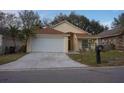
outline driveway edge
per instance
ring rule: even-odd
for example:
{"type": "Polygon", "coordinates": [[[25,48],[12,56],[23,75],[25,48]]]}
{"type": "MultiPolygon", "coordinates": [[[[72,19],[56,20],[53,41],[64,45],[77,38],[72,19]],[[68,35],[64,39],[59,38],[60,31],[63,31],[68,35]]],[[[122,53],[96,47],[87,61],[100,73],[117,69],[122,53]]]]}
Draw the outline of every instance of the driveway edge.
{"type": "Polygon", "coordinates": [[[124,68],[124,66],[110,66],[112,67],[106,66],[108,67],[64,67],[50,68],[30,68],[16,69],[0,69],[0,71],[29,71],[42,70],[59,70],[72,69],[80,69],[84,70],[97,69],[106,69],[119,68],[124,68]]]}

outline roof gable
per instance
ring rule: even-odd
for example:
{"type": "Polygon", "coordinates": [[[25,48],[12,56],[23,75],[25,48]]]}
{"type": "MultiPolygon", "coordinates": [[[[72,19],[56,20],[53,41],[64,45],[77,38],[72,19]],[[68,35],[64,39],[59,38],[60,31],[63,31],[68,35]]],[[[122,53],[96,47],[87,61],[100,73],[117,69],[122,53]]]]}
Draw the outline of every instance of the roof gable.
{"type": "Polygon", "coordinates": [[[83,30],[78,27],[77,27],[69,22],[67,21],[63,21],[53,26],[52,27],[52,28],[63,32],[66,33],[70,32],[75,33],[88,34],[89,34],[89,33],[83,30]]]}

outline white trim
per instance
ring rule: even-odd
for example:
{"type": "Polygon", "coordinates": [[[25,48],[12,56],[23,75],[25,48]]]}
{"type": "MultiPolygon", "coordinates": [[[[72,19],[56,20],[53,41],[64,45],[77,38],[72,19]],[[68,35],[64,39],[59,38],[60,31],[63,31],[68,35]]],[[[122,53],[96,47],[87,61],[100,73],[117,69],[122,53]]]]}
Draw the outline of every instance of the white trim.
{"type": "Polygon", "coordinates": [[[68,34],[37,34],[33,37],[67,37],[71,35],[68,34]]]}
{"type": "Polygon", "coordinates": [[[78,39],[99,39],[101,37],[94,37],[90,36],[92,37],[78,37],[78,39]]]}

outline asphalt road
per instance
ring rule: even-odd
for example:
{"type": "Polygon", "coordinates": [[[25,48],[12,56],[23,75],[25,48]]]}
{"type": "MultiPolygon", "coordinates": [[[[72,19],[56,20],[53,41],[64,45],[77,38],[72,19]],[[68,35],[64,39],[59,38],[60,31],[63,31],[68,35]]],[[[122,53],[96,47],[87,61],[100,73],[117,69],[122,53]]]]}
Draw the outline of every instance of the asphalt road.
{"type": "Polygon", "coordinates": [[[88,68],[84,69],[80,68],[73,68],[57,69],[45,69],[39,70],[23,71],[0,71],[0,82],[3,83],[124,83],[124,67],[119,67],[115,68],[88,68]]]}

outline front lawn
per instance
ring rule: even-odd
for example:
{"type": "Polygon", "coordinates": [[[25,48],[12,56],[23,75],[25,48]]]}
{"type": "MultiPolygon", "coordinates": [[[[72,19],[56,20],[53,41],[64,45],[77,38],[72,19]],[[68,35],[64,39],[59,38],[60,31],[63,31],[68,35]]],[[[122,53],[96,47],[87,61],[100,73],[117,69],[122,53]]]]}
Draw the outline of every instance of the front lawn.
{"type": "Polygon", "coordinates": [[[124,65],[124,52],[115,50],[111,50],[113,51],[103,52],[101,52],[101,56],[102,64],[96,64],[96,56],[95,52],[92,51],[86,52],[82,55],[80,54],[69,54],[69,56],[70,58],[83,64],[86,64],[92,66],[113,66],[124,65]]]}
{"type": "Polygon", "coordinates": [[[0,65],[3,64],[11,62],[16,60],[25,55],[25,53],[18,53],[14,54],[2,55],[0,57],[0,65]]]}

